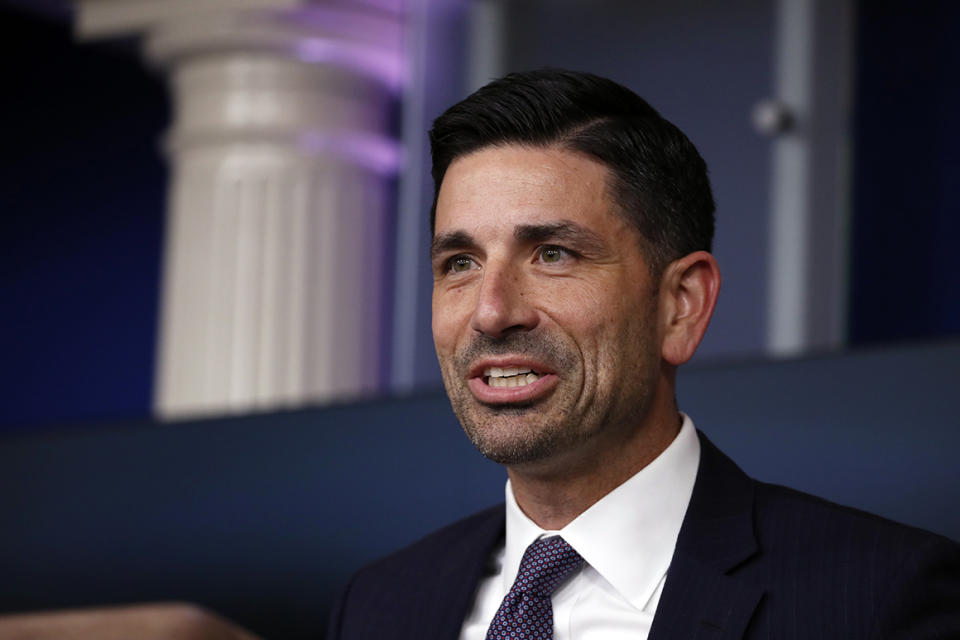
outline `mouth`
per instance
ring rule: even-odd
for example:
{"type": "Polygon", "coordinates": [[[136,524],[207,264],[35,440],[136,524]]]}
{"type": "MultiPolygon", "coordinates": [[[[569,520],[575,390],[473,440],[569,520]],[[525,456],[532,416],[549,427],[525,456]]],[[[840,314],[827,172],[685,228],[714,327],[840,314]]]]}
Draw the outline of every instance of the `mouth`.
{"type": "Polygon", "coordinates": [[[468,379],[468,385],[475,398],[484,404],[529,404],[542,398],[550,392],[558,381],[558,377],[544,365],[532,362],[503,361],[495,362],[480,362],[474,366],[468,379]]]}

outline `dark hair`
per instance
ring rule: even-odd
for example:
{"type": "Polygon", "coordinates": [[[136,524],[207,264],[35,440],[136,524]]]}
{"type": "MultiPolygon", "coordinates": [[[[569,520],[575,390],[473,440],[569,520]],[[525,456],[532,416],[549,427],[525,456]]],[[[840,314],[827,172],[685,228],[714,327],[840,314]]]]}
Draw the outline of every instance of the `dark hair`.
{"type": "Polygon", "coordinates": [[[434,231],[437,199],[444,175],[453,160],[483,148],[511,143],[536,147],[556,146],[590,155],[606,165],[612,172],[611,191],[614,199],[642,236],[652,271],[658,274],[671,261],[697,250],[710,250],[714,229],[714,205],[705,162],[685,135],[636,94],[613,81],[590,74],[552,68],[524,73],[512,73],[487,85],[450,108],[434,121],[430,134],[434,194],[430,223],[434,231]]]}

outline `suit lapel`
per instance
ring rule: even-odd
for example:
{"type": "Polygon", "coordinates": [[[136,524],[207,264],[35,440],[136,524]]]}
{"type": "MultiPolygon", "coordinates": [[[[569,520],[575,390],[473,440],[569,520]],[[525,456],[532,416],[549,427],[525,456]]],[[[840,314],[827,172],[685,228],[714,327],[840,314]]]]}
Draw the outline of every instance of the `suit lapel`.
{"type": "Polygon", "coordinates": [[[422,638],[434,637],[440,640],[448,640],[459,636],[464,621],[469,613],[474,600],[477,588],[485,573],[493,549],[503,538],[505,530],[505,514],[503,504],[489,511],[491,516],[486,519],[468,535],[464,536],[460,543],[450,553],[442,571],[433,583],[435,590],[434,601],[444,603],[442,614],[436,621],[424,626],[422,638]]]}
{"type": "Polygon", "coordinates": [[[700,433],[701,459],[696,482],[650,633],[649,640],[667,640],[671,638],[742,638],[751,617],[763,595],[762,589],[733,575],[735,569],[756,553],[757,544],[753,528],[753,481],[700,433]]]}

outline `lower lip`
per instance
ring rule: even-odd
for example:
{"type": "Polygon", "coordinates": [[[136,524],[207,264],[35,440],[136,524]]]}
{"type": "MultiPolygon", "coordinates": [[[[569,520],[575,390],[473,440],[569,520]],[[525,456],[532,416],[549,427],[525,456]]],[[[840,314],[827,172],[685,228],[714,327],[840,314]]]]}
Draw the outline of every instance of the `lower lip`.
{"type": "Polygon", "coordinates": [[[554,374],[545,374],[535,381],[524,386],[518,387],[491,387],[485,382],[483,377],[469,378],[468,386],[475,397],[481,402],[489,404],[501,404],[528,403],[539,399],[549,393],[557,383],[558,377],[554,374]]]}

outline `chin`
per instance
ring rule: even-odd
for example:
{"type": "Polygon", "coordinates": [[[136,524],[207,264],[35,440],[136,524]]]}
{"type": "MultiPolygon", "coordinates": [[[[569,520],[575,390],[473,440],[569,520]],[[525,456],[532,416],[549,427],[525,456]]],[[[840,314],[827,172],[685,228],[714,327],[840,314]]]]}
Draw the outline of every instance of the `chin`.
{"type": "Polygon", "coordinates": [[[478,451],[487,458],[497,463],[508,466],[531,464],[545,461],[577,445],[580,439],[568,429],[558,428],[544,428],[543,424],[533,425],[509,419],[527,413],[519,407],[511,406],[497,410],[490,415],[481,417],[458,415],[467,435],[478,451]]]}

